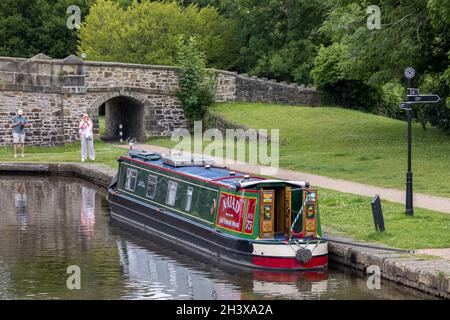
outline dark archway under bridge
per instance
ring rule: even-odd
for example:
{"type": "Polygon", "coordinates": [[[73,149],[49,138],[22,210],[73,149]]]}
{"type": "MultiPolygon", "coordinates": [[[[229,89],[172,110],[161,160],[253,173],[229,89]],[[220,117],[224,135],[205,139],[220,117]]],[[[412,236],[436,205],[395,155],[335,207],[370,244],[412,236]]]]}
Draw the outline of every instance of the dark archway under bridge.
{"type": "Polygon", "coordinates": [[[104,117],[104,130],[99,137],[105,141],[119,141],[120,137],[120,125],[122,125],[122,139],[134,138],[139,141],[142,142],[152,136],[169,135],[174,129],[185,126],[185,119],[183,111],[178,107],[176,98],[168,95],[160,94],[152,94],[131,90],[122,90],[118,88],[115,90],[111,90],[98,96],[94,103],[89,106],[88,111],[94,123],[94,134],[100,134],[99,121],[100,117],[104,117]]]}
{"type": "Polygon", "coordinates": [[[104,133],[100,135],[100,138],[105,141],[117,141],[121,138],[126,141],[129,138],[134,138],[140,141],[144,141],[147,137],[145,130],[145,125],[144,121],[145,117],[144,106],[141,102],[133,98],[122,96],[118,96],[107,101],[99,107],[99,116],[104,110],[104,133]],[[122,137],[120,134],[122,131],[122,137]]]}

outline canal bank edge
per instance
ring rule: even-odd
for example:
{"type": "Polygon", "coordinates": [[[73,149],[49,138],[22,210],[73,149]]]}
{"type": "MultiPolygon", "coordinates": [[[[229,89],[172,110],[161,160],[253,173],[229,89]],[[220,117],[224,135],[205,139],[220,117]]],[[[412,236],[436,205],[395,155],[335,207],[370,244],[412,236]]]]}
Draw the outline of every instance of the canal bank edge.
{"type": "Polygon", "coordinates": [[[103,164],[92,164],[70,163],[16,163],[0,162],[0,174],[30,174],[34,175],[38,174],[64,176],[81,178],[98,186],[107,189],[112,179],[117,171],[103,164]]]}
{"type": "MultiPolygon", "coordinates": [[[[425,258],[406,253],[391,252],[380,249],[373,249],[354,246],[347,244],[331,242],[329,244],[329,259],[338,264],[353,268],[365,273],[369,266],[379,266],[382,278],[442,298],[450,299],[450,261],[438,258],[425,258]]],[[[0,174],[37,174],[67,176],[78,177],[106,189],[117,171],[105,165],[99,164],[64,163],[5,163],[0,162],[0,174]]],[[[347,242],[355,240],[327,235],[328,239],[347,242]]]]}

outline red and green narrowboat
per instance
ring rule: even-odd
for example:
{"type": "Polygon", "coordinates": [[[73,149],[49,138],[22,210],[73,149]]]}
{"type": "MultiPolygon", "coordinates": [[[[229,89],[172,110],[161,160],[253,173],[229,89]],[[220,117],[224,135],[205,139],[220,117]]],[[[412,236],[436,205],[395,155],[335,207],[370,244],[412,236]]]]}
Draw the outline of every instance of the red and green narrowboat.
{"type": "Polygon", "coordinates": [[[321,238],[321,232],[317,190],[311,189],[307,182],[295,181],[272,180],[233,171],[228,168],[216,166],[211,159],[179,155],[164,155],[137,150],[131,150],[128,155],[119,158],[118,174],[109,188],[108,197],[112,218],[154,236],[158,236],[184,248],[188,251],[216,260],[251,268],[278,270],[309,270],[326,268],[328,263],[327,242],[321,238]]]}

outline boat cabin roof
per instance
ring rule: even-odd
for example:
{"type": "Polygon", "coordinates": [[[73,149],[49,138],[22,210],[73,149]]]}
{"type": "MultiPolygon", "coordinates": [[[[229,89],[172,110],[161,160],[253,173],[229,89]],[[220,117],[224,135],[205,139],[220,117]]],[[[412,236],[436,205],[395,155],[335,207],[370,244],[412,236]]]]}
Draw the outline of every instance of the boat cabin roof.
{"type": "Polygon", "coordinates": [[[194,157],[187,155],[167,155],[139,150],[131,150],[126,158],[139,161],[149,165],[158,167],[185,175],[191,176],[212,183],[218,184],[232,188],[239,189],[248,188],[252,189],[264,184],[285,183],[291,184],[300,187],[309,187],[308,182],[296,181],[271,180],[261,177],[255,176],[251,176],[246,173],[238,172],[226,167],[215,166],[212,158],[198,156],[194,157]]]}

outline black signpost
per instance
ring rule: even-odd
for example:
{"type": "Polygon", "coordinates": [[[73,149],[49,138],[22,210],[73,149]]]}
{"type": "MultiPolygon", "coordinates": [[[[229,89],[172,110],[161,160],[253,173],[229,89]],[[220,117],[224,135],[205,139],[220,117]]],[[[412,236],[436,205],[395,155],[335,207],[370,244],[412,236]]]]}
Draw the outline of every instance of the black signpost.
{"type": "MultiPolygon", "coordinates": [[[[437,95],[407,95],[407,101],[413,103],[436,103],[440,101],[440,97],[437,95]]],[[[418,89],[413,89],[416,90],[417,90],[417,94],[418,93],[418,89]]]]}
{"type": "Polygon", "coordinates": [[[413,207],[413,184],[411,164],[411,134],[412,112],[412,108],[413,104],[422,103],[437,103],[440,101],[440,97],[437,95],[420,95],[419,89],[412,87],[412,79],[415,75],[415,71],[411,66],[405,69],[404,75],[407,79],[407,102],[400,102],[400,109],[406,110],[408,113],[408,159],[407,164],[406,187],[406,209],[405,213],[412,216],[414,214],[413,207]]]}

